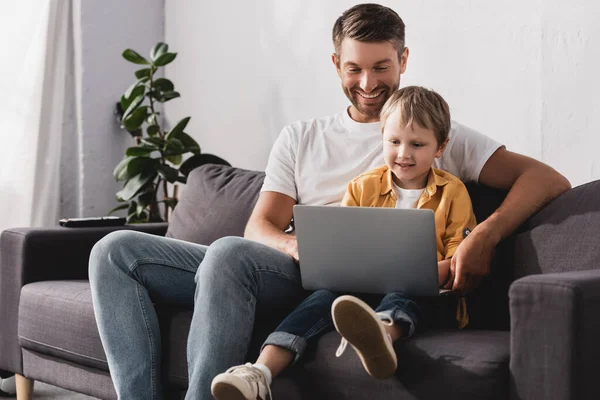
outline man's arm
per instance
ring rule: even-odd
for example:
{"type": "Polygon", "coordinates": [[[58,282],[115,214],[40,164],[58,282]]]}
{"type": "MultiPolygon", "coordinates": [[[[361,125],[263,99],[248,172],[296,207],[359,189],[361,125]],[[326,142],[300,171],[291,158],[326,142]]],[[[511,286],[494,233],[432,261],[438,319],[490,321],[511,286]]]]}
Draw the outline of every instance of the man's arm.
{"type": "Polygon", "coordinates": [[[290,255],[296,260],[298,260],[298,252],[297,243],[295,235],[284,234],[284,230],[288,227],[293,215],[293,207],[296,203],[296,200],[286,195],[276,192],[265,191],[261,193],[254,209],[250,217],[244,233],[245,238],[255,241],[280,250],[290,255]]]}
{"type": "Polygon", "coordinates": [[[461,243],[452,259],[451,269],[455,277],[454,281],[453,290],[459,293],[465,293],[477,286],[482,277],[489,274],[491,262],[494,250],[498,243],[513,232],[530,217],[558,196],[571,188],[569,181],[551,167],[528,157],[508,151],[502,146],[489,159],[484,166],[480,174],[479,183],[494,188],[510,190],[502,205],[487,219],[479,224],[465,240],[461,243]]]}

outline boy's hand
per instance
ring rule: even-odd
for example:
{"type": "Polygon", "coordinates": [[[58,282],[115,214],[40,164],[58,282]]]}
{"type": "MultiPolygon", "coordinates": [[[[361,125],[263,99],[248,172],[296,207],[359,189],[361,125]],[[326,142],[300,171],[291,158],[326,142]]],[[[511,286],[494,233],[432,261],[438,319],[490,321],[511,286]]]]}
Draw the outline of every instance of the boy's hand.
{"type": "Polygon", "coordinates": [[[449,281],[454,283],[452,285],[452,290],[460,295],[464,295],[473,290],[478,286],[482,278],[489,274],[491,270],[491,263],[496,244],[493,238],[485,233],[475,228],[460,244],[452,258],[450,269],[452,276],[449,281]]]}

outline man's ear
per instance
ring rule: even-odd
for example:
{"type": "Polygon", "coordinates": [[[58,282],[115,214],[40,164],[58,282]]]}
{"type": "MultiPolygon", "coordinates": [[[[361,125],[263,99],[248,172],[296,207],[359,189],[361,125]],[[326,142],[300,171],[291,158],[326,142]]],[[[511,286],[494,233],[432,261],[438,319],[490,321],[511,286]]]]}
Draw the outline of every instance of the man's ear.
{"type": "Polygon", "coordinates": [[[409,48],[405,47],[400,58],[400,66],[401,68],[400,73],[403,74],[406,70],[407,66],[407,62],[409,54],[409,48]]]}
{"type": "Polygon", "coordinates": [[[446,147],[449,141],[449,138],[447,138],[440,146],[438,150],[438,151],[435,156],[436,158],[440,158],[445,150],[446,147]]]}
{"type": "Polygon", "coordinates": [[[341,79],[341,74],[340,61],[338,55],[335,53],[333,53],[331,57],[333,63],[336,69],[338,75],[341,79]]]}

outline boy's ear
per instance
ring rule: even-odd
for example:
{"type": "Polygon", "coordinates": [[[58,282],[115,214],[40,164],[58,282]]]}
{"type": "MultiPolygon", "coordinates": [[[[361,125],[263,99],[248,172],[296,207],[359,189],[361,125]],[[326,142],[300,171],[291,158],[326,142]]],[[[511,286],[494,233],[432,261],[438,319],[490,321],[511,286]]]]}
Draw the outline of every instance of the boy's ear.
{"type": "Polygon", "coordinates": [[[340,61],[338,55],[335,53],[333,53],[331,57],[333,63],[336,69],[338,75],[341,79],[341,74],[340,61]]]}
{"type": "Polygon", "coordinates": [[[445,150],[446,147],[449,141],[449,138],[447,138],[439,147],[438,151],[435,156],[436,158],[440,158],[445,150]]]}

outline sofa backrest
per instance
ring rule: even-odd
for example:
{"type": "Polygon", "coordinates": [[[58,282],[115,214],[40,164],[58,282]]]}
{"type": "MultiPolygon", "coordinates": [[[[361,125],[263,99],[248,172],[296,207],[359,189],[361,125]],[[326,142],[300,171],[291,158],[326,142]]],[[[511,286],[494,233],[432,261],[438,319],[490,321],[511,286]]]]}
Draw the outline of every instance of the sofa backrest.
{"type": "Polygon", "coordinates": [[[573,188],[556,199],[530,219],[514,237],[514,277],[518,278],[533,274],[588,270],[593,269],[600,269],[600,250],[598,245],[600,234],[600,180],[573,188]]]}
{"type": "Polygon", "coordinates": [[[264,172],[252,171],[222,165],[206,164],[193,170],[188,177],[188,182],[173,213],[166,236],[201,244],[209,245],[216,240],[225,236],[243,236],[244,229],[256,202],[264,179],[264,172]]]}

